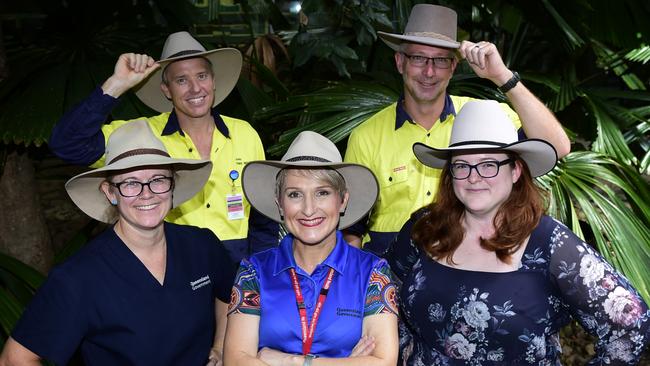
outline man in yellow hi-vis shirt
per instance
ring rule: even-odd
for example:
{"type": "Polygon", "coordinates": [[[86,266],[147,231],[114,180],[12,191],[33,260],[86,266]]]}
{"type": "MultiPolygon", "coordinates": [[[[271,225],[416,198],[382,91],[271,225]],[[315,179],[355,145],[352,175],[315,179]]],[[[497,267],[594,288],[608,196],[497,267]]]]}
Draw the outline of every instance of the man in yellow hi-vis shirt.
{"type": "Polygon", "coordinates": [[[50,149],[63,160],[71,163],[95,167],[104,166],[105,142],[115,129],[129,121],[120,120],[104,124],[121,95],[133,88],[141,101],[162,114],[145,118],[154,132],[163,143],[171,156],[177,158],[210,159],[213,164],[210,180],[196,196],[171,211],[165,220],[211,229],[224,244],[235,262],[247,255],[278,243],[278,225],[251,209],[241,190],[241,172],[248,161],[265,159],[263,147],[257,132],[245,121],[220,115],[215,108],[234,88],[240,75],[242,60],[240,52],[232,48],[207,50],[187,32],[176,32],[168,37],[163,48],[161,59],[156,62],[149,55],[129,53],[120,56],[110,77],[88,97],[64,115],[54,128],[49,143],[50,149]]]}
{"type": "Polygon", "coordinates": [[[378,253],[384,253],[395,235],[413,212],[431,202],[436,192],[441,171],[428,168],[419,163],[412,152],[412,145],[417,142],[437,147],[447,147],[456,112],[471,98],[449,95],[446,89],[460,59],[465,59],[479,77],[491,80],[508,99],[514,111],[506,104],[501,105],[520,130],[520,135],[550,141],[561,158],[570,151],[569,139],[557,119],[522,83],[518,73],[509,70],[503,62],[494,44],[487,42],[456,42],[457,16],[454,10],[437,5],[419,4],[412,9],[404,34],[379,33],[381,39],[393,49],[397,70],[402,75],[404,84],[403,94],[398,101],[379,112],[351,132],[344,161],[367,165],[379,179],[380,196],[366,223],[348,228],[346,239],[352,244],[360,245],[363,239],[365,249],[378,253]]]}

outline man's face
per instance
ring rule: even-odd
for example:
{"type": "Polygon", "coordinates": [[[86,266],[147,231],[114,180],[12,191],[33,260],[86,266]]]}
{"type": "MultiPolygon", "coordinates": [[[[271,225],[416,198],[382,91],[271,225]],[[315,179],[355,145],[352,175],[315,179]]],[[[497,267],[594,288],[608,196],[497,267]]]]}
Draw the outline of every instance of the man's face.
{"type": "Polygon", "coordinates": [[[458,62],[454,56],[454,52],[450,49],[436,47],[419,44],[406,44],[401,52],[397,52],[395,55],[396,66],[403,78],[405,98],[419,104],[430,104],[444,97],[446,89],[458,62]],[[433,60],[428,60],[425,65],[419,66],[415,65],[406,55],[413,56],[421,56],[429,58],[453,58],[449,68],[441,68],[433,64],[433,60]]]}
{"type": "Polygon", "coordinates": [[[167,82],[161,82],[161,89],[165,96],[172,101],[178,117],[201,118],[210,114],[214,99],[214,90],[215,86],[211,68],[209,63],[205,58],[198,57],[172,62],[164,71],[164,79],[167,82]]]}

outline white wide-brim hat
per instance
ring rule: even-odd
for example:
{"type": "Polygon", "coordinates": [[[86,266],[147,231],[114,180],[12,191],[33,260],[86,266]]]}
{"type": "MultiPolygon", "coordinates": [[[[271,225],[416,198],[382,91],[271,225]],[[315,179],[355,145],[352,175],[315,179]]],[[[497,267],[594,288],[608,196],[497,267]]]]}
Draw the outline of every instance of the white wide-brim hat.
{"type": "Polygon", "coordinates": [[[174,180],[172,206],[176,207],[196,195],[203,187],[209,178],[213,164],[209,160],[187,159],[174,159],[170,157],[162,142],[155,136],[146,120],[137,120],[126,124],[116,129],[109,137],[106,148],[106,166],[80,174],[68,180],[65,186],[68,194],[74,203],[85,213],[96,220],[111,224],[117,220],[116,209],[100,189],[100,185],[109,176],[129,171],[159,167],[170,168],[174,174],[174,180]]]}
{"type": "Polygon", "coordinates": [[[156,62],[162,65],[134,88],[139,99],[150,108],[159,112],[168,112],[172,110],[174,104],[161,92],[162,73],[167,65],[175,61],[189,58],[202,57],[210,61],[214,79],[214,95],[213,108],[227,97],[236,85],[240,75],[242,66],[242,56],[239,50],[232,48],[224,48],[207,50],[187,32],[183,31],[170,34],[164,44],[160,60],[156,62]]]}
{"type": "Polygon", "coordinates": [[[397,34],[378,31],[379,36],[392,50],[399,51],[400,43],[417,43],[436,47],[457,49],[461,46],[457,39],[457,13],[453,10],[443,6],[428,4],[417,4],[412,9],[406,26],[403,34],[397,34]]]}
{"type": "Polygon", "coordinates": [[[347,208],[340,218],[338,229],[343,229],[354,224],[367,214],[375,203],[378,196],[379,188],[376,178],[370,170],[362,165],[350,163],[343,163],[340,153],[334,143],[325,137],[313,131],[303,131],[294,140],[280,161],[267,160],[250,162],[243,168],[242,181],[243,191],[251,205],[261,213],[277,222],[282,223],[282,219],[276,201],[275,188],[277,175],[283,168],[330,168],[335,170],[344,178],[349,196],[347,208]]]}
{"type": "Polygon", "coordinates": [[[514,125],[497,101],[490,100],[474,100],[463,105],[454,120],[451,134],[449,148],[437,148],[418,143],[413,144],[413,151],[418,160],[425,165],[435,168],[443,168],[454,152],[489,151],[510,151],[516,153],[526,162],[532,176],[536,177],[546,174],[554,168],[557,162],[557,153],[554,147],[546,141],[538,139],[530,139],[518,140],[518,135],[514,125]]]}

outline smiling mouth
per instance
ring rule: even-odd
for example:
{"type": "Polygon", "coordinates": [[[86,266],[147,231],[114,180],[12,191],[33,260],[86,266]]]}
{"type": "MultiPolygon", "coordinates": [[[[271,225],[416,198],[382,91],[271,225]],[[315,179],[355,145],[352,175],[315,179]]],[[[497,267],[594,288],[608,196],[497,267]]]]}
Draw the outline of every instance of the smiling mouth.
{"type": "Polygon", "coordinates": [[[202,104],[205,101],[206,97],[204,96],[200,96],[202,97],[191,98],[186,100],[191,104],[196,105],[202,104]]]}
{"type": "Polygon", "coordinates": [[[301,225],[309,227],[314,227],[320,225],[324,220],[324,218],[320,217],[319,218],[309,219],[302,219],[298,220],[301,224],[301,225]]]}
{"type": "Polygon", "coordinates": [[[142,211],[147,211],[155,209],[159,204],[148,204],[150,205],[145,205],[135,206],[136,209],[142,211]]]}

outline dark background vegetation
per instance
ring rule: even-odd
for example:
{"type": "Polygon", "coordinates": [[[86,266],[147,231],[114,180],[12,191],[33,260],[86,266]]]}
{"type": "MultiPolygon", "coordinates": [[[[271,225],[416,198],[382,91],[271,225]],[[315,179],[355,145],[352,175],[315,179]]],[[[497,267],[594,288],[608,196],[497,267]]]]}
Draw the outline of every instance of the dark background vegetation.
{"type": "MultiPolygon", "coordinates": [[[[143,52],[158,57],[166,35],[177,30],[189,30],[207,47],[238,47],[246,57],[244,69],[236,90],[219,106],[221,113],[249,120],[261,135],[269,158],[279,158],[298,131],[311,128],[333,139],[343,152],[350,129],[395,100],[402,89],[392,61],[392,51],[376,38],[376,30],[402,32],[412,5],[421,1],[393,0],[303,0],[301,12],[292,14],[290,1],[246,0],[234,2],[211,0],[27,0],[0,2],[0,196],[0,294],[0,346],[49,268],[75,251],[103,227],[83,215],[72,205],[62,187],[65,181],[86,168],[67,165],[52,156],[46,146],[49,133],[59,117],[110,75],[115,61],[121,52],[143,52]]],[[[537,181],[549,192],[549,212],[570,226],[632,280],[646,300],[650,301],[650,190],[648,183],[649,150],[650,82],[650,1],[573,0],[495,0],[481,1],[459,0],[434,2],[454,8],[459,14],[459,39],[494,41],[507,64],[522,75],[525,83],[555,112],[573,139],[572,151],[551,173],[537,181]]],[[[477,78],[466,65],[461,65],[450,85],[451,93],[505,101],[491,84],[477,78]]],[[[593,351],[590,338],[575,324],[563,329],[564,363],[570,365],[584,364],[593,351]]],[[[129,93],[111,116],[111,120],[154,114],[129,93]]]]}

